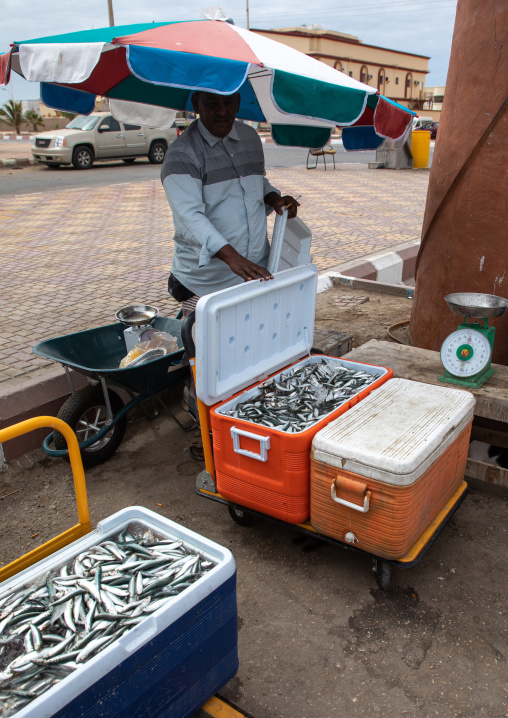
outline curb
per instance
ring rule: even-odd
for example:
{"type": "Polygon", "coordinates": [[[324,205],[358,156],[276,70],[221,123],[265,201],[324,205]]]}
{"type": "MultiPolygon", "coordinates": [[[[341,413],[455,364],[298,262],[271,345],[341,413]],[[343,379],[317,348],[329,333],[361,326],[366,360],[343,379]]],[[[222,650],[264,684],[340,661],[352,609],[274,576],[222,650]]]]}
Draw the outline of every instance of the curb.
{"type": "Polygon", "coordinates": [[[332,277],[343,276],[369,280],[375,282],[393,285],[398,285],[412,278],[415,272],[416,260],[420,244],[415,242],[400,246],[394,251],[376,254],[348,263],[339,266],[335,269],[320,275],[318,279],[318,294],[332,286],[332,277]]]}
{"type": "Polygon", "coordinates": [[[5,168],[14,168],[26,166],[32,166],[38,164],[36,160],[32,158],[10,158],[8,159],[0,160],[0,168],[4,167],[5,168]]]}
{"type": "Polygon", "coordinates": [[[4,141],[18,140],[19,141],[21,140],[26,141],[34,139],[35,135],[34,133],[22,133],[18,135],[14,133],[0,132],[0,139],[4,141]]]}
{"type": "MultiPolygon", "coordinates": [[[[70,387],[67,379],[61,368],[50,368],[43,376],[30,378],[20,385],[5,388],[0,391],[0,429],[6,428],[24,420],[38,416],[56,416],[64,402],[70,395],[70,387]]],[[[40,447],[44,438],[50,433],[50,429],[38,429],[0,445],[0,472],[4,463],[19,458],[26,453],[40,447]]],[[[77,389],[87,385],[87,379],[78,373],[71,372],[73,383],[77,389]]]]}

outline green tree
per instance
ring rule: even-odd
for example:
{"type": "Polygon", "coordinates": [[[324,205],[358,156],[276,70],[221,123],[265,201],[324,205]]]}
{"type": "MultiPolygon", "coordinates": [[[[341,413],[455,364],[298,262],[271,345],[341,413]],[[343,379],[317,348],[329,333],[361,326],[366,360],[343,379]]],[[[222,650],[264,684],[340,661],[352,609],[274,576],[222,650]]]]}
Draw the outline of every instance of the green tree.
{"type": "Polygon", "coordinates": [[[0,110],[0,118],[3,119],[6,123],[15,128],[16,133],[20,134],[20,129],[23,122],[23,116],[22,103],[10,99],[0,110]]]}
{"type": "Polygon", "coordinates": [[[32,126],[34,132],[36,132],[39,126],[45,126],[42,118],[35,109],[28,109],[24,115],[24,119],[27,124],[32,126]]]}

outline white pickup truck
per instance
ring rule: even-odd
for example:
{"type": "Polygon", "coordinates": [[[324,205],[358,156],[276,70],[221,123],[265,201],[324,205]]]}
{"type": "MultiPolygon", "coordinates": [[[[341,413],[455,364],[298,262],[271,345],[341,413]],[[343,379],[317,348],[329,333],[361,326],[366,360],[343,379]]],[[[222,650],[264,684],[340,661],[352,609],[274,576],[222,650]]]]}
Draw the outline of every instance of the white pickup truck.
{"type": "Polygon", "coordinates": [[[162,164],[167,147],[176,139],[178,132],[175,126],[166,131],[117,121],[109,112],[96,112],[86,116],[77,116],[63,129],[42,132],[36,135],[31,149],[33,157],[39,162],[54,167],[71,164],[77,169],[90,169],[95,161],[121,159],[127,163],[132,163],[138,157],[146,156],[152,164],[162,164]]]}

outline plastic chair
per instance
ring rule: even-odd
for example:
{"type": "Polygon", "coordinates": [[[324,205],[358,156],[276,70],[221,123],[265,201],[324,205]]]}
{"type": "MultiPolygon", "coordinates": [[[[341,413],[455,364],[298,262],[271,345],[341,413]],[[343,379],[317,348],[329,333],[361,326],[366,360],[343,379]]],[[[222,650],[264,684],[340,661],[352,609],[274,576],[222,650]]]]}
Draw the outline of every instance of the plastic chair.
{"type": "Polygon", "coordinates": [[[325,172],[327,168],[326,157],[331,156],[333,163],[333,167],[335,170],[335,156],[336,152],[329,143],[322,148],[318,149],[310,149],[308,153],[307,160],[307,169],[313,169],[317,168],[319,157],[323,157],[325,172]],[[309,161],[310,157],[315,157],[315,163],[313,166],[309,166],[309,161]]]}

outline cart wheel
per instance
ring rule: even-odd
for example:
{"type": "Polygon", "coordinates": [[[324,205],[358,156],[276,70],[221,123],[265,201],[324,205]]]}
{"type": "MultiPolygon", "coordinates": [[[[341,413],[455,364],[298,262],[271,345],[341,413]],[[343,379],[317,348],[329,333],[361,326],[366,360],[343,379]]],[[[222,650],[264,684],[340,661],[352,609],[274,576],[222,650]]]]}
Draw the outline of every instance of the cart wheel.
{"type": "MultiPolygon", "coordinates": [[[[75,431],[79,444],[96,434],[105,425],[107,413],[103,392],[101,386],[91,386],[75,391],[64,404],[59,412],[58,417],[67,423],[75,431]]],[[[113,425],[111,430],[97,442],[80,451],[84,467],[91,467],[101,464],[112,456],[120,444],[125,433],[127,422],[126,415],[113,425]]],[[[115,392],[109,391],[109,397],[113,414],[117,413],[124,405],[121,399],[115,392]]],[[[54,443],[56,450],[67,449],[67,444],[62,434],[54,431],[54,443]]]]}
{"type": "Polygon", "coordinates": [[[255,521],[255,517],[250,513],[242,509],[230,506],[229,505],[228,510],[231,517],[237,524],[243,527],[251,527],[255,521]]]}
{"type": "Polygon", "coordinates": [[[391,569],[391,565],[385,562],[380,559],[374,559],[373,571],[374,571],[377,584],[381,589],[387,589],[390,583],[391,569]]]}

